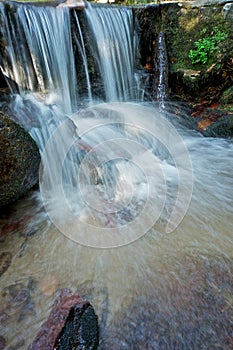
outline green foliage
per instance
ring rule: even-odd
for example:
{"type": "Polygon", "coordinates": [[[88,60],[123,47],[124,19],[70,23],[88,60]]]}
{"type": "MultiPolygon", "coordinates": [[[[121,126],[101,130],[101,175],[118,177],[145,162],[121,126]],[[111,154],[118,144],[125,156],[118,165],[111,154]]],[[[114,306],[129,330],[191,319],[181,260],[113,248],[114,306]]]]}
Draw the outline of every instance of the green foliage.
{"type": "MultiPolygon", "coordinates": [[[[224,31],[219,30],[219,28],[215,26],[212,31],[210,35],[202,38],[194,42],[195,49],[191,49],[189,52],[189,57],[191,60],[192,64],[200,63],[203,64],[207,63],[208,60],[213,52],[218,49],[218,44],[225,40],[227,37],[227,33],[224,31]]],[[[203,28],[202,33],[203,35],[206,34],[207,30],[206,28],[203,28]]]]}

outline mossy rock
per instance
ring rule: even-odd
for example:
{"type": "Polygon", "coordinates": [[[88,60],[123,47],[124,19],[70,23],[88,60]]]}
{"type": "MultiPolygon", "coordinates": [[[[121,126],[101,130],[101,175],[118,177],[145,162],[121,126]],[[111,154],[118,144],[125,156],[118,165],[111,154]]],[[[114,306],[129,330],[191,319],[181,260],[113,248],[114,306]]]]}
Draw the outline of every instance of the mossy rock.
{"type": "Polygon", "coordinates": [[[204,136],[211,137],[217,137],[232,138],[233,136],[233,115],[228,115],[230,116],[225,116],[220,118],[215,122],[208,127],[207,127],[205,131],[203,132],[204,136]]]}
{"type": "Polygon", "coordinates": [[[230,87],[223,92],[222,95],[220,99],[220,104],[225,105],[233,104],[233,86],[230,87]]]}
{"type": "Polygon", "coordinates": [[[157,53],[158,53],[157,46],[158,34],[162,31],[165,35],[168,58],[169,84],[169,95],[171,99],[178,100],[183,100],[194,104],[200,100],[208,100],[212,104],[219,100],[223,91],[229,88],[232,84],[232,76],[233,62],[232,64],[233,50],[232,19],[225,16],[223,9],[224,5],[193,8],[191,2],[173,3],[165,3],[148,7],[135,9],[135,16],[139,25],[139,32],[138,30],[139,41],[140,63],[142,67],[148,69],[148,65],[151,72],[156,71],[157,53]],[[189,56],[190,50],[195,49],[195,44],[198,40],[213,36],[216,30],[226,34],[226,39],[215,45],[214,50],[209,53],[207,61],[193,64],[189,56]],[[186,72],[197,72],[194,74],[190,74],[186,72]]]}
{"type": "Polygon", "coordinates": [[[7,116],[0,112],[0,171],[1,175],[0,180],[0,207],[7,205],[12,202],[13,202],[23,195],[38,182],[39,175],[40,155],[36,144],[27,132],[19,125],[13,121],[7,116]]]}

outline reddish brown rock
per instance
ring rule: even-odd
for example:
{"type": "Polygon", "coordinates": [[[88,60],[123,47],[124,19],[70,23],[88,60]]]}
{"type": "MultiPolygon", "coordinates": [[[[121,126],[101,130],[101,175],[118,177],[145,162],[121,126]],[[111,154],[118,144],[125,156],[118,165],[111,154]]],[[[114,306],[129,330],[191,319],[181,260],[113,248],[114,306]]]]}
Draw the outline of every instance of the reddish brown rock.
{"type": "Polygon", "coordinates": [[[64,350],[80,348],[77,346],[82,346],[82,349],[86,349],[93,350],[98,348],[98,327],[97,318],[92,307],[89,302],[85,300],[77,293],[73,293],[68,290],[63,290],[55,302],[48,320],[45,322],[32,345],[29,349],[32,350],[64,350]]]}

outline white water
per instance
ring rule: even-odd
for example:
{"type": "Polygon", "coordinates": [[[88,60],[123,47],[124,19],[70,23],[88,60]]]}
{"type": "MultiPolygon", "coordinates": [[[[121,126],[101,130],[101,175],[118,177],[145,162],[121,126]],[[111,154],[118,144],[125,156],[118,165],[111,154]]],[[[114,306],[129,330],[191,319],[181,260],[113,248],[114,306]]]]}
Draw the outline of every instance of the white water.
{"type": "Polygon", "coordinates": [[[95,8],[95,12],[90,6],[85,10],[91,34],[94,39],[92,48],[97,61],[104,86],[105,95],[107,101],[127,101],[139,98],[134,74],[135,68],[135,54],[137,46],[136,38],[134,30],[134,26],[132,10],[127,8],[95,8]]]}
{"type": "Polygon", "coordinates": [[[0,314],[3,326],[0,335],[6,339],[8,349],[26,349],[32,343],[42,324],[47,318],[57,294],[63,287],[75,290],[92,302],[99,317],[101,336],[100,349],[110,350],[133,349],[137,350],[166,349],[220,349],[229,350],[231,346],[232,284],[233,181],[232,173],[233,159],[233,145],[231,140],[205,138],[182,126],[182,108],[179,114],[163,113],[153,104],[147,105],[126,102],[101,104],[94,104],[67,117],[56,89],[46,93],[43,98],[35,92],[23,93],[12,98],[11,108],[40,145],[44,163],[40,178],[41,193],[35,191],[1,215],[1,252],[10,252],[13,257],[11,265],[1,277],[0,314]],[[76,137],[76,124],[80,138],[76,137]]]}
{"type": "Polygon", "coordinates": [[[65,113],[71,113],[76,104],[76,78],[73,49],[72,45],[69,12],[66,8],[57,10],[54,8],[33,7],[29,6],[16,5],[10,18],[7,17],[2,3],[0,7],[3,24],[1,31],[6,44],[5,51],[5,56],[3,60],[2,70],[6,76],[16,83],[21,95],[26,91],[40,91],[44,93],[51,91],[56,94],[58,99],[62,105],[65,113]]]}

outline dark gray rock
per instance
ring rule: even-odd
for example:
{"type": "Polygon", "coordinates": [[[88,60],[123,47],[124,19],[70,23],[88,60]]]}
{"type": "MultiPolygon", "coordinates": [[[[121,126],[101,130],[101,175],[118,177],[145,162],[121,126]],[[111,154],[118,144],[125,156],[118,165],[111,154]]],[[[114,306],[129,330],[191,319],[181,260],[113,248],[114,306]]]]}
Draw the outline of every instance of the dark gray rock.
{"type": "Polygon", "coordinates": [[[19,125],[13,121],[7,116],[0,112],[0,175],[1,173],[0,182],[0,207],[7,205],[12,202],[13,202],[23,195],[38,182],[39,175],[40,155],[37,145],[27,132],[19,125]]]}
{"type": "Polygon", "coordinates": [[[70,311],[70,312],[60,338],[59,343],[57,350],[68,350],[72,349],[77,350],[94,350],[98,348],[98,324],[97,317],[92,306],[88,305],[80,308],[80,305],[75,305],[70,311]]]}

